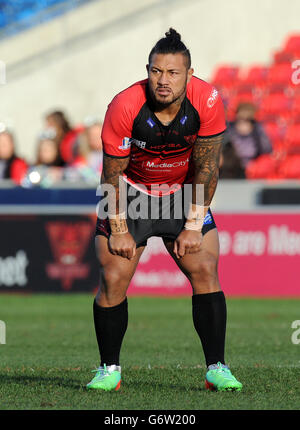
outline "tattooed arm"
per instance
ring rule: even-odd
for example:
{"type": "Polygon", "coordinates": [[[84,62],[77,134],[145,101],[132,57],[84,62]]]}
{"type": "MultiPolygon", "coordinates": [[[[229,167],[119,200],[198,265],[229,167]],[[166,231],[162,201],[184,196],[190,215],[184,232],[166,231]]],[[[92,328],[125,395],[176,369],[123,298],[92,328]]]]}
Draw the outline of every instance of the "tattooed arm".
{"type": "Polygon", "coordinates": [[[202,240],[202,234],[201,232],[204,218],[210,205],[217,186],[219,171],[219,162],[223,138],[223,134],[213,137],[202,138],[198,137],[194,146],[192,157],[195,170],[192,191],[192,201],[190,205],[190,210],[183,230],[174,242],[174,252],[178,259],[187,254],[191,254],[199,252],[202,240]],[[204,186],[204,202],[198,194],[199,188],[196,186],[199,184],[204,186]]]}
{"type": "Polygon", "coordinates": [[[193,193],[192,202],[196,205],[196,184],[203,184],[204,188],[204,206],[209,207],[215,192],[219,175],[219,164],[223,138],[223,133],[216,136],[203,138],[198,137],[195,143],[193,151],[193,161],[195,168],[195,172],[193,184],[193,193]]]}
{"type": "Polygon", "coordinates": [[[134,239],[128,231],[125,215],[126,196],[124,182],[122,175],[124,171],[127,167],[129,162],[129,157],[123,158],[107,157],[109,156],[104,155],[103,166],[103,171],[101,181],[102,182],[113,186],[115,192],[110,195],[108,193],[108,201],[109,207],[115,208],[115,212],[109,214],[109,221],[111,229],[111,234],[109,238],[109,249],[112,254],[115,255],[121,256],[130,260],[136,255],[136,245],[134,239]]]}
{"type": "Polygon", "coordinates": [[[101,183],[109,184],[113,186],[115,190],[115,196],[109,196],[109,201],[112,205],[113,208],[115,203],[116,213],[117,214],[124,211],[125,205],[124,207],[126,197],[124,194],[124,187],[123,189],[124,182],[122,178],[123,173],[127,167],[129,162],[129,157],[123,158],[109,157],[104,154],[103,163],[103,168],[101,180],[101,183]],[[113,200],[111,199],[115,199],[115,202],[113,200]]]}

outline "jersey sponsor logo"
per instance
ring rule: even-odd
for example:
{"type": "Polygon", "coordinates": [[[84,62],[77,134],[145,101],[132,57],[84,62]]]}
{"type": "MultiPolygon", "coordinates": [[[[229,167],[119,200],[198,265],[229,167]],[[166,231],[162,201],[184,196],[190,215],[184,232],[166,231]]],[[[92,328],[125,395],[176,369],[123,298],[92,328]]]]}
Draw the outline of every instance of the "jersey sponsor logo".
{"type": "Polygon", "coordinates": [[[124,150],[128,150],[130,148],[131,144],[131,139],[127,137],[125,137],[124,139],[123,137],[122,143],[119,147],[119,149],[124,150]]]}
{"type": "Polygon", "coordinates": [[[184,116],[180,119],[180,122],[183,126],[187,120],[188,117],[186,115],[184,116]]]}
{"type": "Polygon", "coordinates": [[[134,139],[130,139],[130,142],[140,148],[143,149],[146,147],[146,142],[141,141],[134,139]]]}
{"type": "Polygon", "coordinates": [[[216,102],[218,97],[218,91],[214,88],[211,93],[210,96],[207,101],[207,106],[210,108],[212,108],[216,102]]]}
{"type": "Polygon", "coordinates": [[[151,117],[150,116],[147,120],[148,125],[152,128],[155,126],[155,123],[151,117]]]}
{"type": "Polygon", "coordinates": [[[172,163],[163,162],[156,165],[154,161],[147,161],[146,163],[146,167],[156,169],[174,168],[183,167],[189,162],[189,158],[188,158],[185,160],[179,161],[172,163]]]}

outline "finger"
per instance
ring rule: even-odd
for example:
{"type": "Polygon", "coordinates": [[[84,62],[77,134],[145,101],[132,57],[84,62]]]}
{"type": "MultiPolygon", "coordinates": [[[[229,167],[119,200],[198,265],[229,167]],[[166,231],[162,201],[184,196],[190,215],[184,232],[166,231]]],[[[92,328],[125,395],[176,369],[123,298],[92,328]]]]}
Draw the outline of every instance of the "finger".
{"type": "Polygon", "coordinates": [[[120,256],[124,258],[128,258],[128,255],[126,251],[122,250],[120,253],[120,256]]]}
{"type": "Polygon", "coordinates": [[[136,254],[136,245],[135,243],[129,254],[129,258],[130,260],[134,258],[136,254]]]}
{"type": "Polygon", "coordinates": [[[130,260],[132,257],[132,249],[128,246],[127,246],[123,248],[122,251],[122,257],[126,258],[130,260]]]}
{"type": "Polygon", "coordinates": [[[177,241],[174,241],[174,246],[173,251],[177,258],[179,258],[178,252],[178,248],[177,241]]]}
{"type": "Polygon", "coordinates": [[[184,256],[185,255],[185,251],[186,247],[185,242],[182,241],[181,243],[180,241],[178,253],[179,257],[180,258],[184,256]]]}

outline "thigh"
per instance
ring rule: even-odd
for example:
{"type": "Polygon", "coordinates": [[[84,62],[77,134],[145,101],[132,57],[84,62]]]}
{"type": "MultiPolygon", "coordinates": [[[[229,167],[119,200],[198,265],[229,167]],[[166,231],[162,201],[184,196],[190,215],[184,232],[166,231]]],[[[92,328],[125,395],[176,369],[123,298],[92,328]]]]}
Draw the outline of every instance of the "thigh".
{"type": "Polygon", "coordinates": [[[217,274],[219,254],[219,239],[217,229],[215,228],[209,231],[204,235],[200,250],[199,252],[192,254],[188,254],[179,259],[175,255],[173,251],[174,241],[164,240],[165,245],[168,251],[178,266],[191,282],[194,289],[197,288],[197,284],[202,280],[206,282],[206,284],[209,279],[212,284],[212,288],[219,289],[218,275],[217,274]]]}
{"type": "Polygon", "coordinates": [[[125,296],[130,282],[134,274],[140,258],[145,247],[140,246],[136,251],[135,257],[131,260],[129,260],[120,256],[114,255],[110,253],[108,245],[108,239],[104,236],[100,235],[95,238],[96,253],[100,264],[100,287],[97,296],[97,302],[101,305],[113,306],[121,302],[125,296]]]}

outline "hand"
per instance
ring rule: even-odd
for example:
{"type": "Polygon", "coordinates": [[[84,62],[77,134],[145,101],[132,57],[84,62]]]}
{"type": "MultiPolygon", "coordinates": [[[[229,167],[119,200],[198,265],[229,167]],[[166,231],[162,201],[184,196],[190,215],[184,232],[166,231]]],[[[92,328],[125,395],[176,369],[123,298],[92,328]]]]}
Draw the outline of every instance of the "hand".
{"type": "Polygon", "coordinates": [[[177,258],[181,258],[187,254],[191,254],[199,252],[201,245],[203,236],[202,233],[194,230],[182,230],[178,237],[176,239],[174,243],[174,247],[173,251],[177,258]]]}
{"type": "Polygon", "coordinates": [[[136,252],[136,244],[132,236],[128,231],[127,233],[117,234],[111,234],[108,241],[109,247],[110,252],[114,255],[118,255],[124,258],[126,258],[130,260],[135,256],[136,252]]]}

